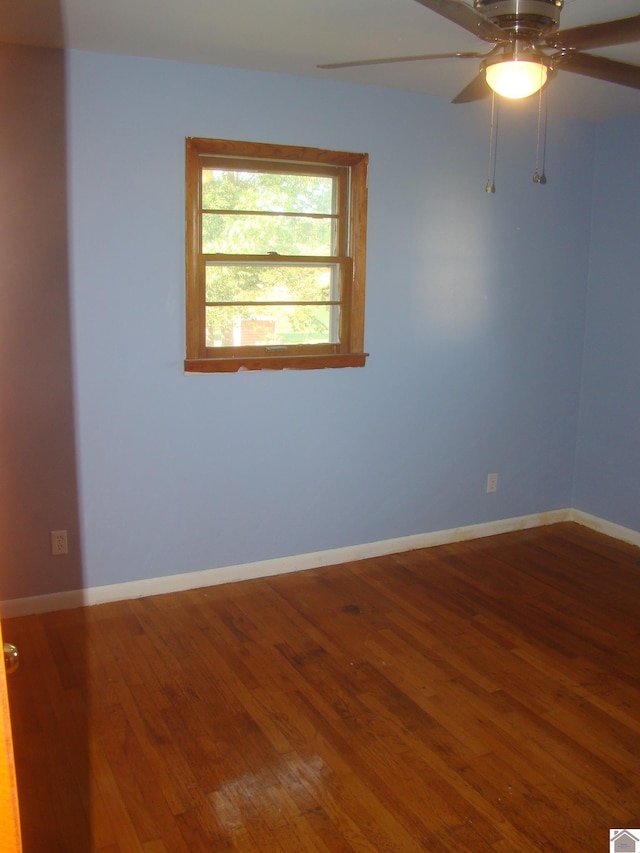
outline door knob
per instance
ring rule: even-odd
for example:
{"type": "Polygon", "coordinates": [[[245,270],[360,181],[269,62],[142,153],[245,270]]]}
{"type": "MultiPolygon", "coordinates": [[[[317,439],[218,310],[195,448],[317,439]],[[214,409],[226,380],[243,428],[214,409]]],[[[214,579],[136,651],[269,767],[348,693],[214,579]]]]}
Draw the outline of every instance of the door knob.
{"type": "Polygon", "coordinates": [[[5,642],[3,647],[4,653],[4,659],[5,669],[7,674],[14,672],[18,668],[19,662],[19,655],[18,650],[15,645],[5,642]]]}

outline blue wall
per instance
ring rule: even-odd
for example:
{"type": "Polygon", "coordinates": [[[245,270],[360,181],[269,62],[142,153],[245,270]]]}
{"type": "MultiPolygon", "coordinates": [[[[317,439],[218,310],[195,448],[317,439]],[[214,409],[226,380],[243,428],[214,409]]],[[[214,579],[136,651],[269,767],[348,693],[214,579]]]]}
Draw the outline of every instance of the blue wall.
{"type": "Polygon", "coordinates": [[[640,238],[640,119],[636,117],[600,125],[597,132],[591,249],[581,412],[575,482],[574,506],[634,530],[640,530],[640,238]]]}
{"type": "Polygon", "coordinates": [[[594,130],[588,123],[557,120],[550,126],[546,187],[534,185],[536,105],[521,105],[502,110],[496,195],[485,194],[488,144],[488,105],[455,107],[441,99],[332,82],[132,58],[73,53],[69,57],[68,115],[74,360],[85,586],[92,586],[328,549],[571,506],[585,312],[594,130]],[[184,138],[191,135],[274,142],[368,152],[370,157],[366,349],[372,354],[365,369],[188,376],[183,374],[184,138]],[[500,472],[498,493],[486,495],[487,473],[500,472]]]}

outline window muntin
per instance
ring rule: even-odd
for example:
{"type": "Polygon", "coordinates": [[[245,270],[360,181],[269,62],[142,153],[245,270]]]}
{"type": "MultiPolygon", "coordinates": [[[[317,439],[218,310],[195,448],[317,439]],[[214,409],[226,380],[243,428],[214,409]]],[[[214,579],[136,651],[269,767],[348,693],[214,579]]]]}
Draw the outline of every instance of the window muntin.
{"type": "Polygon", "coordinates": [[[235,370],[241,368],[363,365],[364,247],[366,232],[366,155],[215,140],[187,139],[187,370],[235,370]]]}

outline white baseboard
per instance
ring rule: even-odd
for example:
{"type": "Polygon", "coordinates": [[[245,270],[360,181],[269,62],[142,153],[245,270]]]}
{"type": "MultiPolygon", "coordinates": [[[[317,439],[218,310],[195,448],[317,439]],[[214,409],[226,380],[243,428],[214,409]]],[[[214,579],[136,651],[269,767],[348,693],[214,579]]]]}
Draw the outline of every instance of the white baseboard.
{"type": "Polygon", "coordinates": [[[636,546],[640,546],[640,532],[605,520],[580,510],[572,509],[570,512],[569,519],[596,531],[636,546]]]}
{"type": "Polygon", "coordinates": [[[532,528],[569,520],[633,544],[640,545],[640,533],[611,523],[574,509],[569,508],[548,512],[495,521],[341,548],[200,571],[43,595],[0,602],[0,611],[3,619],[168,593],[288,573],[434,546],[532,528]]]}

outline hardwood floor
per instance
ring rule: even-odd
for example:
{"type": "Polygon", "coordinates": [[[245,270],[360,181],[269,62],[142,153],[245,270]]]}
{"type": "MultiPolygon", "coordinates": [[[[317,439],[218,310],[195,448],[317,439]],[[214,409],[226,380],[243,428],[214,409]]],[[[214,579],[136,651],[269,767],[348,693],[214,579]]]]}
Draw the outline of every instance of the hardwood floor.
{"type": "Polygon", "coordinates": [[[640,827],[640,550],[569,523],[267,579],[6,621],[3,634],[20,648],[22,666],[9,679],[25,853],[172,853],[208,851],[315,852],[413,851],[517,853],[607,851],[610,827],[640,827]]]}

